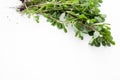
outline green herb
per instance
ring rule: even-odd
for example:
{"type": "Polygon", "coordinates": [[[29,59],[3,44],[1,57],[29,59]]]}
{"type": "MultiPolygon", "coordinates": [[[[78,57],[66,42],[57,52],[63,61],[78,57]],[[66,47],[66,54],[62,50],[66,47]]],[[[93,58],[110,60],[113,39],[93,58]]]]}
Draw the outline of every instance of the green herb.
{"type": "Polygon", "coordinates": [[[67,32],[67,28],[68,26],[72,26],[75,32],[75,36],[80,38],[82,41],[84,38],[84,34],[89,34],[87,35],[91,36],[91,39],[89,43],[92,47],[93,46],[99,47],[100,45],[107,46],[115,45],[115,43],[111,35],[109,24],[105,23],[105,15],[101,14],[99,8],[101,6],[102,0],[21,0],[23,4],[21,6],[18,10],[29,16],[34,16],[35,19],[38,24],[39,22],[39,16],[42,15],[47,18],[47,22],[48,20],[52,25],[58,27],[56,28],[64,30],[64,32],[67,32]]]}

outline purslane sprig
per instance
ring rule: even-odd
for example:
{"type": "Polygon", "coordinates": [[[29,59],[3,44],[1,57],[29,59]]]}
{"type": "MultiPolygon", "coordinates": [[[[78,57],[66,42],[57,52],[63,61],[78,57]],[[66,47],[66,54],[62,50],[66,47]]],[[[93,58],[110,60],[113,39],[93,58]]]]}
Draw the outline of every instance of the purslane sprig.
{"type": "Polygon", "coordinates": [[[59,29],[63,29],[65,33],[66,31],[67,33],[67,28],[68,26],[72,26],[75,32],[75,36],[78,37],[83,40],[84,38],[84,34],[87,34],[91,36],[91,39],[89,43],[92,47],[93,46],[99,47],[100,45],[107,46],[115,45],[115,41],[114,43],[113,38],[111,35],[110,28],[108,23],[103,23],[105,22],[105,18],[106,16],[100,13],[100,9],[99,8],[102,2],[102,0],[21,0],[22,2],[22,4],[20,8],[19,7],[19,11],[29,16],[34,16],[35,20],[39,23],[39,16],[42,15],[47,18],[47,21],[51,23],[54,27],[55,26],[59,29]]]}

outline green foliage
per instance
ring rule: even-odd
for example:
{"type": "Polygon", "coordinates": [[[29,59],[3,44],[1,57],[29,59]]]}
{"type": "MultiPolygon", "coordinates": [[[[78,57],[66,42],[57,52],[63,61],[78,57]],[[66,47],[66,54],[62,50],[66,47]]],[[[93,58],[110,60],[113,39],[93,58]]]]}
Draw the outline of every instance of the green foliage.
{"type": "Polygon", "coordinates": [[[105,18],[106,16],[100,13],[100,12],[99,8],[102,2],[102,0],[31,0],[29,1],[23,2],[23,6],[22,4],[21,8],[25,7],[23,8],[25,9],[19,10],[22,12],[30,17],[30,16],[34,16],[37,23],[39,23],[39,15],[42,15],[47,18],[47,21],[51,23],[53,26],[57,26],[58,29],[63,29],[65,33],[66,31],[67,33],[67,29],[68,25],[71,25],[75,31],[75,36],[83,40],[83,35],[85,34],[89,34],[87,35],[91,36],[91,39],[89,43],[92,47],[93,46],[99,47],[100,45],[107,46],[115,45],[115,43],[112,38],[109,26],[109,24],[105,23],[104,24],[105,18]]]}

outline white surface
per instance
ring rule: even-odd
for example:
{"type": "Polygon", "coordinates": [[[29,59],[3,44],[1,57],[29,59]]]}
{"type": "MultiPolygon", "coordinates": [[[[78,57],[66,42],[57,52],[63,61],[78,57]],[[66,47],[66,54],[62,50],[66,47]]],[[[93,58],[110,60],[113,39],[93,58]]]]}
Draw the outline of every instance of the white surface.
{"type": "Polygon", "coordinates": [[[120,24],[119,20],[120,16],[119,4],[119,0],[104,0],[104,3],[101,8],[103,12],[107,14],[107,22],[111,23],[112,33],[116,42],[116,45],[111,47],[103,47],[97,48],[88,46],[88,41],[89,41],[87,37],[82,41],[77,38],[75,38],[72,30],[71,30],[66,34],[62,31],[57,29],[56,27],[52,27],[49,23],[46,22],[44,18],[41,18],[40,23],[38,24],[34,21],[32,19],[28,19],[28,18],[19,14],[13,9],[12,9],[8,7],[13,7],[18,5],[20,1],[14,0],[0,0],[0,80],[120,80],[120,45],[120,24]]]}

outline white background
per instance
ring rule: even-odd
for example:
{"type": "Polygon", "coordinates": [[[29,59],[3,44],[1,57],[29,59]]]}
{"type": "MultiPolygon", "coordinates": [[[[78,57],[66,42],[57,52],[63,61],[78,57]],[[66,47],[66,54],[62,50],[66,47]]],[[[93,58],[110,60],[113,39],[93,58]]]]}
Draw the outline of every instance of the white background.
{"type": "Polygon", "coordinates": [[[21,3],[17,0],[0,0],[0,80],[120,80],[120,26],[120,7],[119,0],[104,0],[104,2],[101,7],[102,13],[108,14],[107,15],[106,23],[107,22],[111,24],[112,34],[114,37],[115,42],[116,40],[116,45],[111,47],[99,47],[101,48],[92,47],[88,45],[89,37],[84,37],[86,38],[82,41],[77,38],[75,38],[72,30],[70,28],[68,33],[67,34],[62,31],[57,29],[57,28],[50,25],[50,23],[46,22],[45,18],[41,17],[40,22],[38,25],[33,19],[29,19],[25,16],[22,16],[18,13],[17,13],[15,9],[9,7],[15,7],[19,5],[21,3]]]}

